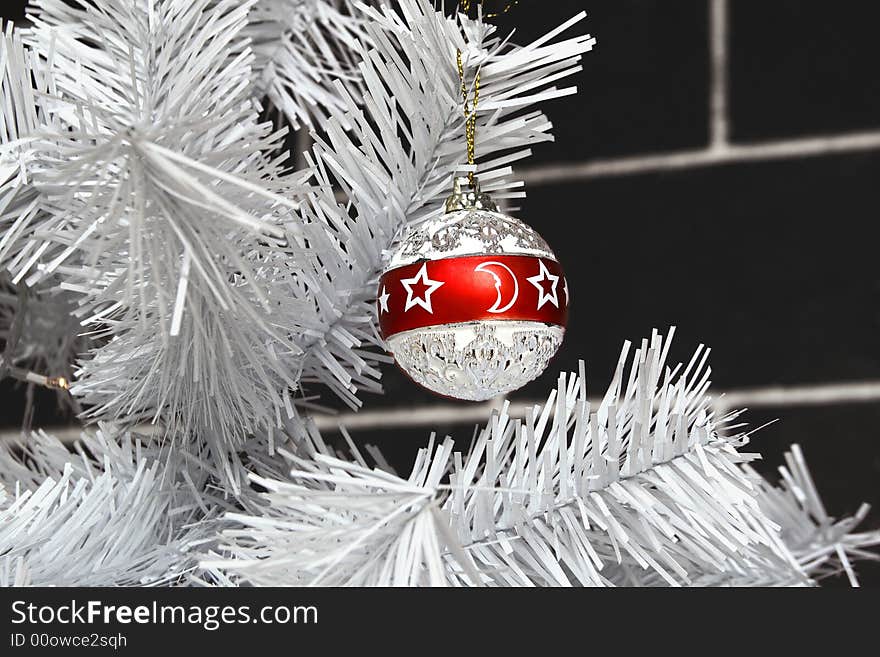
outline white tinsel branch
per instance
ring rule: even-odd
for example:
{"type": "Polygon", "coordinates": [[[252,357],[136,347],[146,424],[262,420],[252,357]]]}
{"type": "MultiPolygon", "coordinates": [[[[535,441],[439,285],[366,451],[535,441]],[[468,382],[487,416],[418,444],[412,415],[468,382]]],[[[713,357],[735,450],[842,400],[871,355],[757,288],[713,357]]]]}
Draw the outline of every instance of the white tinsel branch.
{"type": "Polygon", "coordinates": [[[35,97],[35,82],[39,89],[40,72],[33,67],[31,53],[24,48],[20,32],[16,31],[11,23],[4,25],[0,23],[3,33],[0,37],[0,95],[4,100],[3,107],[0,111],[0,197],[0,223],[3,232],[0,238],[0,265],[7,267],[12,256],[25,253],[31,227],[46,219],[40,202],[41,198],[31,181],[29,170],[29,151],[22,147],[42,122],[41,107],[35,97]]]}
{"type": "Polygon", "coordinates": [[[369,466],[352,444],[355,461],[343,460],[327,449],[313,428],[304,454],[284,452],[293,469],[288,477],[252,475],[253,482],[267,491],[244,512],[231,513],[219,547],[204,563],[252,584],[398,585],[474,585],[519,586],[550,585],[803,585],[814,571],[806,555],[826,554],[833,544],[847,545],[850,555],[859,556],[880,534],[856,535],[850,533],[859,516],[838,526],[835,536],[817,533],[803,512],[782,522],[781,506],[786,497],[742,465],[753,457],[735,450],[746,436],[724,437],[710,409],[707,352],[699,349],[686,368],[665,366],[669,343],[656,334],[636,350],[632,370],[625,372],[626,346],[609,389],[596,409],[590,409],[583,375],[560,376],[559,387],[523,420],[511,420],[503,408],[480,433],[466,454],[454,452],[451,439],[421,450],[408,480],[369,466]],[[791,536],[800,532],[811,536],[809,551],[791,536]]]}
{"type": "Polygon", "coordinates": [[[365,20],[358,16],[350,0],[259,0],[250,11],[245,32],[255,53],[253,91],[258,96],[266,96],[273,107],[285,116],[294,129],[303,124],[310,128],[320,128],[326,120],[328,108],[343,109],[343,103],[334,86],[337,82],[343,84],[350,95],[357,97],[360,93],[359,52],[370,45],[369,38],[364,28],[365,20]]]}
{"type": "MultiPolygon", "coordinates": [[[[182,456],[156,448],[150,439],[128,433],[120,434],[105,426],[92,435],[84,433],[73,454],[58,440],[40,431],[24,436],[20,441],[0,443],[0,586],[16,585],[69,586],[106,586],[185,583],[197,567],[194,555],[211,536],[209,519],[223,507],[204,493],[203,475],[190,473],[182,456]]],[[[208,572],[198,576],[212,578],[208,572]]]]}
{"type": "Polygon", "coordinates": [[[880,555],[871,549],[880,545],[880,531],[854,532],[855,528],[864,520],[870,509],[869,504],[862,504],[853,516],[838,520],[828,514],[807,466],[800,446],[795,444],[785,456],[786,465],[779,468],[781,482],[777,488],[752,471],[752,475],[762,488],[759,498],[762,509],[782,527],[782,536],[805,571],[812,577],[819,580],[844,571],[852,586],[859,586],[853,563],[857,560],[879,560],[880,555]]]}
{"type": "Polygon", "coordinates": [[[79,297],[76,317],[84,328],[107,338],[82,365],[73,390],[89,408],[88,417],[126,422],[159,421],[169,434],[185,441],[200,433],[219,463],[251,432],[293,414],[290,391],[297,386],[302,357],[295,340],[314,324],[311,300],[282,234],[296,204],[292,197],[310,174],[286,174],[277,151],[284,133],[258,121],[260,108],[248,95],[253,56],[243,35],[251,2],[170,0],[150,6],[136,0],[72,6],[56,0],[37,2],[25,44],[9,29],[3,42],[4,87],[14,91],[2,109],[4,174],[0,197],[11,198],[0,259],[16,280],[32,286],[55,275],[79,297]]]}

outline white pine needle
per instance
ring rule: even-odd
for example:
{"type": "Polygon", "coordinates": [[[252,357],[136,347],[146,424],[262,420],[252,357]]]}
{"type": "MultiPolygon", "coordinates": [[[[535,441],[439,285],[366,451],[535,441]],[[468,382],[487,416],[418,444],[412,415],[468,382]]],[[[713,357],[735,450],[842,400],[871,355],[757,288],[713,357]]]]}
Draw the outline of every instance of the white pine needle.
{"type": "MultiPolygon", "coordinates": [[[[118,434],[105,425],[94,434],[84,434],[74,455],[58,440],[42,432],[35,432],[14,443],[0,443],[0,586],[84,586],[163,585],[184,583],[198,570],[193,556],[210,536],[210,513],[206,516],[204,501],[192,491],[193,483],[184,460],[166,450],[158,450],[148,439],[127,433],[118,434]]],[[[204,487],[203,476],[197,475],[200,487],[204,487]]],[[[199,575],[211,579],[210,571],[199,575]]]]}
{"type": "Polygon", "coordinates": [[[250,39],[255,55],[253,85],[255,95],[267,97],[272,106],[284,115],[294,129],[304,125],[310,128],[319,128],[326,121],[328,109],[343,110],[343,103],[333,86],[338,82],[345,86],[349,94],[356,97],[360,94],[359,50],[369,45],[369,36],[364,28],[365,22],[349,0],[259,0],[250,11],[245,33],[250,39]]]}
{"type": "Polygon", "coordinates": [[[249,433],[291,414],[284,392],[297,386],[303,356],[296,338],[319,326],[300,270],[283,238],[310,173],[288,174],[276,154],[285,133],[259,120],[260,105],[249,97],[253,57],[244,34],[251,2],[227,0],[174,0],[153,4],[133,0],[72,6],[59,0],[35,2],[32,27],[21,37],[10,29],[0,41],[3,87],[0,204],[4,232],[0,258],[15,280],[32,286],[56,276],[62,288],[77,294],[79,329],[100,335],[102,343],[81,363],[72,392],[89,408],[87,418],[127,422],[158,422],[179,441],[207,435],[210,453],[222,464],[249,433]]]}
{"type": "Polygon", "coordinates": [[[709,380],[702,347],[685,370],[665,366],[668,344],[656,332],[635,351],[631,373],[625,374],[628,345],[624,348],[617,371],[599,407],[590,409],[583,375],[560,375],[558,388],[523,421],[509,418],[506,406],[494,415],[465,456],[453,451],[451,438],[421,450],[408,480],[340,458],[324,449],[314,429],[309,431],[314,458],[283,452],[294,468],[288,477],[252,475],[253,481],[266,490],[246,513],[229,514],[219,547],[202,563],[253,584],[571,586],[629,586],[808,585],[821,559],[844,552],[843,566],[880,540],[880,533],[852,534],[863,513],[837,524],[819,523],[829,535],[821,534],[803,511],[785,514],[789,499],[743,466],[752,456],[735,450],[747,440],[742,434],[724,438],[707,395],[709,380]]]}

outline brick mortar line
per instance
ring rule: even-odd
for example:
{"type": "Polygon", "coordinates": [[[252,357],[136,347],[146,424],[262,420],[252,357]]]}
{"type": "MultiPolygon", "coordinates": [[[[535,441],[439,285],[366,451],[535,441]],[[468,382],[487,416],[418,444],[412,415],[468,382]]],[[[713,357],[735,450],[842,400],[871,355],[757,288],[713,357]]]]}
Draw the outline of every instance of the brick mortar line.
{"type": "MultiPolygon", "coordinates": [[[[713,406],[718,413],[741,408],[791,408],[880,402],[880,381],[872,381],[792,386],[768,386],[752,388],[735,389],[713,395],[713,406]]],[[[312,416],[322,431],[334,431],[340,424],[352,431],[372,429],[414,428],[453,424],[481,423],[486,421],[493,410],[501,407],[498,401],[477,404],[442,404],[405,408],[393,408],[355,413],[345,413],[334,416],[322,414],[312,416]]],[[[46,427],[45,431],[65,441],[74,441],[84,428],[75,426],[61,427],[46,427]]],[[[514,417],[523,417],[528,408],[542,404],[544,400],[511,401],[508,413],[514,417]]],[[[0,431],[0,440],[10,440],[20,435],[18,430],[0,431]]],[[[149,433],[153,428],[143,424],[138,430],[149,433]]],[[[591,404],[595,407],[600,400],[592,399],[591,404]]]]}
{"type": "Polygon", "coordinates": [[[710,135],[710,148],[724,147],[728,144],[729,124],[730,123],[728,105],[729,78],[728,55],[728,0],[709,0],[709,35],[710,73],[709,99],[710,135]]]}
{"type": "Polygon", "coordinates": [[[834,135],[826,135],[742,144],[729,144],[707,148],[618,157],[587,162],[547,164],[521,168],[518,176],[528,185],[535,186],[548,185],[610,177],[718,166],[731,164],[834,155],[880,149],[880,130],[834,135]]]}

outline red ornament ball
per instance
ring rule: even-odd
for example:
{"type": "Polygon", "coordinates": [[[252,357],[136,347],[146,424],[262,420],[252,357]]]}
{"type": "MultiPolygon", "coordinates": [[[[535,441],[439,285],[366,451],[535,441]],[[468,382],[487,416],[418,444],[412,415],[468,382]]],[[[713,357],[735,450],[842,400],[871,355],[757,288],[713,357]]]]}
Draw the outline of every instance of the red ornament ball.
{"type": "Polygon", "coordinates": [[[562,268],[547,244],[534,230],[516,218],[498,212],[491,200],[477,192],[453,195],[447,202],[447,214],[411,229],[395,251],[378,284],[377,307],[381,334],[399,366],[418,384],[443,396],[478,401],[517,389],[541,374],[562,343],[567,319],[570,292],[562,268]]]}

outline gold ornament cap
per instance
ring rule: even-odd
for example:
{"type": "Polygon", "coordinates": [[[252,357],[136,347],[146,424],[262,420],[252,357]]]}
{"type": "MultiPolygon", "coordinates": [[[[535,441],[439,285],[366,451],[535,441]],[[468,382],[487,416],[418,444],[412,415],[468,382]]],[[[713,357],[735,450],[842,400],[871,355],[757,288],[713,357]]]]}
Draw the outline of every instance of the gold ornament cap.
{"type": "Polygon", "coordinates": [[[467,178],[454,177],[453,193],[447,199],[445,205],[445,210],[447,214],[462,210],[475,209],[493,212],[498,212],[497,206],[490,196],[482,192],[480,188],[479,182],[475,177],[469,191],[466,192],[462,190],[462,180],[467,180],[467,178]]]}

